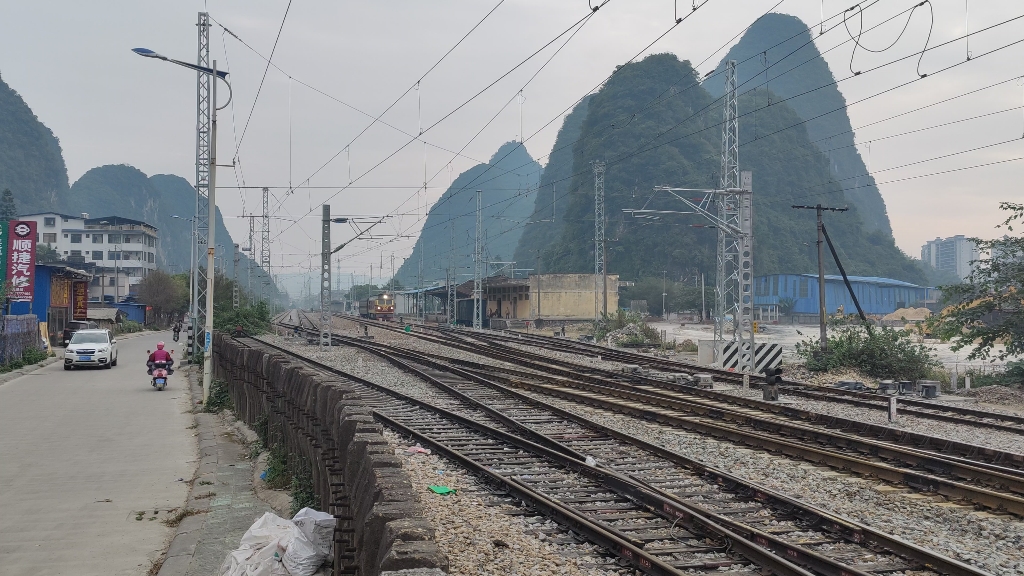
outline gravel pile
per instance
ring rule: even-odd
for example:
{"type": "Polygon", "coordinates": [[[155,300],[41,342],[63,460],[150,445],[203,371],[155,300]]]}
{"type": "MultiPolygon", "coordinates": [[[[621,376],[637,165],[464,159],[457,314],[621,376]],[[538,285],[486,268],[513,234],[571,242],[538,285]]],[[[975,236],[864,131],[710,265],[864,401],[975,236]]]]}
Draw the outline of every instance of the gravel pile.
{"type": "MultiPolygon", "coordinates": [[[[795,396],[787,396],[783,391],[783,397],[787,404],[793,407],[831,416],[839,417],[911,431],[965,443],[988,447],[998,450],[1024,454],[1024,436],[1016,433],[917,417],[907,414],[901,414],[897,407],[897,422],[888,423],[887,410],[871,409],[835,402],[813,400],[795,396]]],[[[729,388],[721,391],[732,395],[759,399],[763,396],[761,390],[729,388]]]]}
{"type": "Polygon", "coordinates": [[[474,476],[437,455],[411,454],[406,450],[407,442],[390,430],[385,430],[385,437],[395,445],[395,453],[404,459],[403,467],[411,477],[414,489],[420,496],[426,517],[437,529],[436,539],[439,546],[449,558],[451,576],[505,575],[512,574],[547,576],[562,575],[586,575],[607,576],[632,573],[613,564],[604,568],[611,561],[600,548],[588,543],[554,543],[553,539],[562,540],[566,533],[561,527],[547,519],[531,515],[521,508],[496,501],[496,496],[478,484],[474,476]],[[457,489],[455,494],[439,495],[429,490],[429,485],[440,485],[457,489]]]}
{"type": "Polygon", "coordinates": [[[859,381],[872,386],[877,380],[851,369],[836,370],[828,372],[813,372],[806,369],[803,365],[797,364],[782,365],[783,371],[783,378],[788,381],[794,381],[819,386],[831,386],[841,381],[859,381]]]}
{"type": "Polygon", "coordinates": [[[951,505],[913,492],[882,491],[875,482],[864,480],[803,462],[740,447],[736,445],[618,414],[532,393],[525,393],[610,427],[657,444],[698,461],[759,483],[824,509],[1002,576],[1024,575],[1024,523],[1011,516],[998,516],[976,512],[972,508],[951,505]]]}
{"type": "Polygon", "coordinates": [[[974,398],[979,402],[990,404],[1006,405],[1011,407],[1024,408],[1024,390],[1019,388],[997,385],[988,386],[959,391],[958,395],[974,398]]]}

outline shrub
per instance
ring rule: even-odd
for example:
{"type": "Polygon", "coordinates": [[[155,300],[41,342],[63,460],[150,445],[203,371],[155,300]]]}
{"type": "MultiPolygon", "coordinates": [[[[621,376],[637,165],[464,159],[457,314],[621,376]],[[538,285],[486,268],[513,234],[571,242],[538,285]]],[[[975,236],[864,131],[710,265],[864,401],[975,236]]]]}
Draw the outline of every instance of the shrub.
{"type": "Polygon", "coordinates": [[[296,469],[292,476],[290,484],[290,491],[292,499],[291,506],[292,516],[305,507],[315,508],[319,508],[319,501],[314,492],[311,473],[308,464],[304,462],[295,468],[296,469]]]}
{"type": "Polygon", "coordinates": [[[214,329],[231,332],[240,325],[246,334],[255,335],[270,332],[270,313],[269,308],[265,302],[258,302],[253,306],[249,306],[236,309],[219,310],[215,309],[214,316],[214,329]]]}
{"type": "Polygon", "coordinates": [[[135,321],[129,320],[124,320],[120,325],[118,330],[122,333],[133,333],[140,332],[144,330],[144,326],[140,323],[135,321]]]}
{"type": "Polygon", "coordinates": [[[827,338],[827,351],[821,352],[819,339],[811,338],[796,345],[797,354],[804,359],[807,370],[823,372],[845,368],[855,369],[871,377],[901,380],[915,380],[928,378],[940,365],[927,347],[914,343],[909,333],[903,330],[885,327],[866,330],[858,326],[841,326],[833,329],[827,338]]]}

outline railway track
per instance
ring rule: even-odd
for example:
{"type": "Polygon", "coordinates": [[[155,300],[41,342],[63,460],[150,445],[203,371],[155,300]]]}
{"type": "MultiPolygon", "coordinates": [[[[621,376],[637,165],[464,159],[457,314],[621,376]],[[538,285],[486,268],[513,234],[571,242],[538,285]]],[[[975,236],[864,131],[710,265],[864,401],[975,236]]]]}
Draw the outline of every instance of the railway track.
{"type": "MultiPolygon", "coordinates": [[[[667,389],[665,383],[545,358],[540,363],[529,353],[487,348],[453,341],[450,345],[517,365],[520,370],[477,362],[425,355],[391,347],[388,352],[458,365],[483,377],[522,389],[611,410],[813,462],[933,493],[956,501],[965,500],[988,508],[1024,516],[1024,473],[1021,469],[1023,456],[884,427],[815,414],[715,392],[679,387],[667,389]],[[765,404],[774,412],[762,411],[765,404]]],[[[378,348],[382,345],[338,337],[349,345],[378,348]]]]}
{"type": "MultiPolygon", "coordinates": [[[[440,411],[415,400],[416,409],[394,407],[396,393],[378,388],[370,400],[382,422],[431,446],[535,506],[570,529],[603,546],[648,574],[698,573],[751,574],[764,570],[779,574],[884,574],[914,570],[928,570],[944,574],[980,574],[976,569],[695,462],[499,386],[483,384],[468,373],[418,363],[383,352],[377,352],[398,368],[413,374],[462,404],[458,414],[440,411]],[[586,524],[598,523],[600,530],[586,524]]],[[[318,363],[318,367],[356,381],[361,380],[318,363]]],[[[309,361],[297,353],[277,348],[294,357],[309,361]]]]}
{"type": "MultiPolygon", "coordinates": [[[[660,358],[638,353],[533,334],[479,333],[479,338],[494,343],[514,343],[637,365],[653,370],[692,374],[696,372],[712,374],[717,381],[742,383],[742,375],[732,372],[683,361],[660,358]]],[[[913,416],[1011,432],[1024,435],[1024,416],[989,412],[968,407],[954,406],[903,396],[899,396],[900,412],[913,416]]],[[[888,411],[888,397],[883,395],[814,386],[791,380],[783,380],[785,394],[823,401],[838,402],[881,411],[888,411]]],[[[751,376],[751,385],[757,386],[763,383],[763,376],[751,376]]]]}

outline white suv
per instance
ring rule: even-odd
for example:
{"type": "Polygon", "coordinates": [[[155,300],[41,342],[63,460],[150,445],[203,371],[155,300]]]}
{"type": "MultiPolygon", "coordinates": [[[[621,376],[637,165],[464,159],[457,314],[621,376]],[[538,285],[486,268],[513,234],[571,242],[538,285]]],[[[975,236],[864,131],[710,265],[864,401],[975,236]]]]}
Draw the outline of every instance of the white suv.
{"type": "Polygon", "coordinates": [[[117,364],[117,341],[112,336],[109,330],[101,329],[85,329],[75,332],[65,349],[64,362],[64,369],[69,370],[77,366],[101,366],[108,369],[117,364]]]}

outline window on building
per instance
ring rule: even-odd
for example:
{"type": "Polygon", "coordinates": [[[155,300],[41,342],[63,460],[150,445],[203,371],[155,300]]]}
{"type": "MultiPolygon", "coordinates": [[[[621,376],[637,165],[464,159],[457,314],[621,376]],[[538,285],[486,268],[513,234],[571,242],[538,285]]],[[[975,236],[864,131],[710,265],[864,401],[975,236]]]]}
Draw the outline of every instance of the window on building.
{"type": "Polygon", "coordinates": [[[54,217],[44,217],[44,226],[47,227],[55,227],[56,223],[56,218],[54,217]]]}
{"type": "Polygon", "coordinates": [[[772,276],[771,279],[771,296],[778,296],[778,280],[779,280],[778,276],[772,276]]]}
{"type": "Polygon", "coordinates": [[[112,276],[108,278],[108,286],[115,286],[116,284],[116,277],[112,276]]]}
{"type": "Polygon", "coordinates": [[[73,243],[82,243],[82,234],[78,233],[79,234],[72,233],[74,234],[70,234],[70,242],[73,243]]]}
{"type": "Polygon", "coordinates": [[[149,253],[147,254],[148,258],[148,262],[151,263],[155,263],[155,256],[153,253],[149,253]]]}
{"type": "Polygon", "coordinates": [[[57,243],[57,233],[42,233],[42,242],[48,244],[57,243]]]}
{"type": "Polygon", "coordinates": [[[92,243],[96,244],[100,244],[103,243],[103,234],[92,234],[92,243]]]}
{"type": "Polygon", "coordinates": [[[809,297],[809,282],[807,278],[801,278],[799,282],[799,297],[804,298],[809,297]]]}
{"type": "Polygon", "coordinates": [[[116,244],[120,244],[122,241],[122,234],[109,234],[107,239],[108,243],[116,244]]]}
{"type": "Polygon", "coordinates": [[[80,250],[71,250],[71,252],[70,256],[75,257],[81,257],[82,255],[82,251],[80,250]]]}
{"type": "Polygon", "coordinates": [[[95,250],[97,251],[92,251],[92,260],[95,261],[102,261],[104,255],[102,250],[95,250]]]}
{"type": "Polygon", "coordinates": [[[97,287],[101,285],[101,280],[100,276],[94,276],[91,281],[91,286],[93,286],[97,287]]]}
{"type": "Polygon", "coordinates": [[[107,259],[110,260],[118,260],[118,261],[122,259],[122,252],[108,251],[107,255],[107,259]]]}

